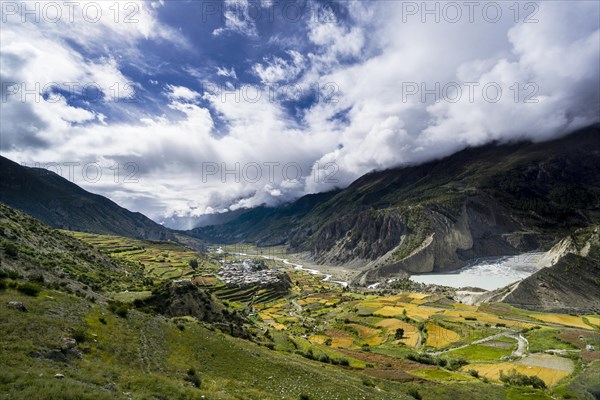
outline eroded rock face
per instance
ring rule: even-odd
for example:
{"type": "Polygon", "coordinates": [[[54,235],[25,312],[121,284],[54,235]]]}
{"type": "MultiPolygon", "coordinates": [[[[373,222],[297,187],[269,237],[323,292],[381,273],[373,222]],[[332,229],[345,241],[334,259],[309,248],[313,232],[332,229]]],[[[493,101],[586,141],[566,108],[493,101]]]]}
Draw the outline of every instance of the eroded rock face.
{"type": "Polygon", "coordinates": [[[461,299],[467,303],[477,305],[487,302],[504,302],[517,307],[536,311],[585,314],[594,314],[600,312],[600,245],[600,227],[596,226],[579,230],[560,241],[540,259],[538,265],[542,268],[529,277],[505,287],[487,293],[470,295],[468,299],[461,299]]]}
{"type": "MultiPolygon", "coordinates": [[[[395,216],[388,216],[387,220],[394,220],[396,229],[389,229],[390,223],[366,224],[360,237],[366,238],[361,249],[369,249],[359,254],[364,271],[358,275],[354,282],[361,285],[370,284],[384,279],[405,277],[409,274],[456,270],[464,266],[466,261],[475,258],[516,254],[537,249],[539,244],[535,234],[524,232],[524,228],[512,217],[510,211],[489,197],[475,196],[464,199],[458,208],[451,209],[433,206],[424,208],[425,221],[406,223],[402,220],[404,214],[399,210],[395,216]],[[382,230],[380,234],[384,239],[385,246],[370,246],[366,245],[378,228],[382,230]]],[[[353,259],[356,265],[356,250],[345,251],[357,245],[344,237],[342,229],[326,230],[332,234],[323,243],[335,243],[327,250],[323,244],[316,248],[316,257],[320,262],[343,263],[353,259]],[[334,240],[336,232],[338,240],[334,240]]],[[[348,229],[362,229],[355,225],[348,229]]],[[[380,222],[387,219],[380,217],[380,222]]]]}

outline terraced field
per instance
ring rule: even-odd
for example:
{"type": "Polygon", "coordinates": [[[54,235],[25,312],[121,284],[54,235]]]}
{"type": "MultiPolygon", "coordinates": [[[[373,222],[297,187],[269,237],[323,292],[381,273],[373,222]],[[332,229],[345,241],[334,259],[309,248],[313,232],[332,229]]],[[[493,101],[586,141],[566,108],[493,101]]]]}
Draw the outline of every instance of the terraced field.
{"type": "MultiPolygon", "coordinates": [[[[199,254],[175,243],[142,241],[107,236],[72,233],[77,237],[115,258],[143,266],[146,276],[155,280],[191,279],[193,283],[210,291],[229,305],[248,314],[248,318],[263,330],[277,351],[295,353],[316,361],[338,363],[342,360],[353,368],[363,369],[367,375],[384,379],[422,379],[440,382],[479,382],[472,375],[475,370],[480,376],[495,382],[499,380],[500,371],[507,373],[513,368],[520,373],[539,376],[550,388],[558,385],[574,371],[562,361],[567,359],[542,353],[548,349],[575,351],[571,356],[579,357],[585,346],[575,346],[560,339],[559,334],[577,338],[576,332],[594,332],[600,324],[598,315],[579,316],[533,313],[502,304],[486,304],[479,307],[458,303],[443,295],[405,292],[382,295],[372,292],[356,292],[323,280],[323,276],[312,274],[274,260],[265,260],[268,268],[281,267],[291,283],[291,288],[285,289],[253,285],[242,287],[227,284],[219,279],[217,271],[222,264],[240,257],[229,254],[199,254]],[[516,348],[516,338],[520,332],[527,338],[533,354],[508,359],[516,348]],[[407,358],[411,357],[410,371],[393,370],[398,364],[407,369],[407,358]],[[188,265],[190,259],[197,259],[199,266],[193,269],[188,265]],[[402,337],[397,337],[397,330],[402,330],[402,337]]],[[[150,295],[147,291],[114,293],[114,299],[129,302],[150,295]]],[[[585,353],[573,365],[593,362],[596,358],[585,353]]],[[[531,389],[537,398],[547,398],[542,392],[531,389]]]]}

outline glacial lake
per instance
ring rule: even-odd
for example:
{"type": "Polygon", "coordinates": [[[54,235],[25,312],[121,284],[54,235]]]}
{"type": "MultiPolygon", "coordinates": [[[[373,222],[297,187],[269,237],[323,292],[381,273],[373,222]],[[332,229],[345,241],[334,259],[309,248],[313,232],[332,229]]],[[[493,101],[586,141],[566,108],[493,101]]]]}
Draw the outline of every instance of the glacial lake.
{"type": "Polygon", "coordinates": [[[457,288],[470,286],[477,287],[487,290],[493,290],[507,285],[527,277],[539,270],[537,263],[544,253],[542,252],[529,253],[513,256],[498,257],[479,259],[473,261],[468,265],[459,270],[446,273],[423,274],[410,276],[410,279],[418,283],[443,285],[457,288]]]}

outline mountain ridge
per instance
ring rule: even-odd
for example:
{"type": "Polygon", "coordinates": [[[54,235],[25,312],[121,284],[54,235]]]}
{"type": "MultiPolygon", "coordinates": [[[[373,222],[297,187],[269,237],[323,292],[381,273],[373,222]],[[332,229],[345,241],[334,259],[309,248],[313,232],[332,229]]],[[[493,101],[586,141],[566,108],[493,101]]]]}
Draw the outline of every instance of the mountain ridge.
{"type": "Polygon", "coordinates": [[[359,178],[345,189],[314,197],[305,197],[283,207],[254,209],[225,224],[194,229],[188,232],[193,236],[217,243],[249,242],[261,246],[286,244],[291,251],[308,252],[310,258],[320,263],[343,265],[362,270],[354,283],[369,284],[390,277],[422,272],[447,271],[462,267],[466,260],[479,257],[514,254],[539,249],[547,250],[558,240],[575,229],[591,225],[598,221],[600,205],[600,125],[596,124],[560,138],[540,143],[526,142],[488,145],[466,149],[447,157],[419,165],[370,173],[359,178]]]}
{"type": "Polygon", "coordinates": [[[103,234],[113,234],[143,239],[166,240],[174,240],[175,236],[170,230],[160,225],[138,212],[132,212],[120,206],[108,198],[89,192],[55,173],[45,169],[22,166],[0,155],[0,169],[2,176],[0,183],[0,201],[8,205],[31,215],[56,228],[103,234]]]}

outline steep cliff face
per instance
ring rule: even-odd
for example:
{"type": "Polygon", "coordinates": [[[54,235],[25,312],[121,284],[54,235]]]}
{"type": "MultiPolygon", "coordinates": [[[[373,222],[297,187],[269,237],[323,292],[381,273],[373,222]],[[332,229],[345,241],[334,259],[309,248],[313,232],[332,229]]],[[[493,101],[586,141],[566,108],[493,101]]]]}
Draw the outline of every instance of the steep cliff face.
{"type": "Polygon", "coordinates": [[[473,302],[477,304],[484,302],[503,302],[522,308],[538,311],[567,313],[571,312],[582,313],[600,313],[600,226],[594,226],[577,231],[560,241],[540,259],[539,264],[544,267],[528,278],[504,288],[478,296],[473,302]]]}
{"type": "Polygon", "coordinates": [[[425,237],[415,247],[410,244],[415,235],[410,231],[400,238],[396,247],[391,251],[365,263],[365,270],[356,277],[355,283],[365,285],[393,277],[403,277],[407,274],[450,271],[464,266],[466,261],[474,258],[515,254],[536,249],[539,245],[539,240],[515,240],[516,236],[524,237],[531,236],[520,223],[511,216],[510,211],[487,196],[475,196],[465,198],[458,209],[452,210],[438,206],[426,208],[426,214],[428,221],[425,237]]]}

